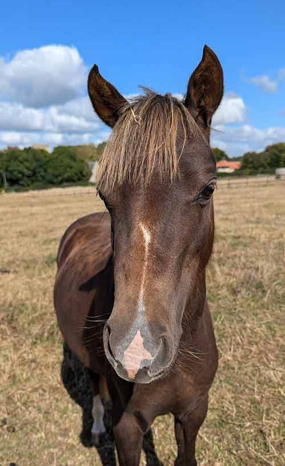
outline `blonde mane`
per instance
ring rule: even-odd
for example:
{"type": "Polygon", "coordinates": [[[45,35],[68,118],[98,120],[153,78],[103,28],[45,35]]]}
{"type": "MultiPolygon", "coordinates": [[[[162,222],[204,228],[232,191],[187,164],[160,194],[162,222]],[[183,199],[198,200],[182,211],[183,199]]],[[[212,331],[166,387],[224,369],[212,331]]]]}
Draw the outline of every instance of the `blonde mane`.
{"type": "Polygon", "coordinates": [[[126,182],[132,184],[140,182],[148,185],[155,171],[161,181],[167,180],[172,181],[179,174],[178,170],[179,160],[182,154],[187,140],[190,136],[201,135],[202,133],[192,116],[183,103],[169,94],[162,96],[144,88],[145,95],[137,97],[125,105],[108,141],[100,161],[97,177],[97,188],[106,192],[113,190],[115,186],[119,186],[126,182]],[[177,145],[178,129],[182,128],[181,149],[177,154],[177,145]]]}

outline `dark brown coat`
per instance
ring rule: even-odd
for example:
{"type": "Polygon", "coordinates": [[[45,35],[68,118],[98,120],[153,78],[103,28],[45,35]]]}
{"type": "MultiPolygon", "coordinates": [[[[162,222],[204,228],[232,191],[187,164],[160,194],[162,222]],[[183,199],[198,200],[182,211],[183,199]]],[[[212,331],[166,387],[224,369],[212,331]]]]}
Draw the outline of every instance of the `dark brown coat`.
{"type": "MultiPolygon", "coordinates": [[[[215,161],[209,146],[209,128],[212,116],[221,101],[223,89],[222,69],[214,53],[206,46],[202,60],[190,79],[185,101],[181,103],[169,95],[163,96],[151,93],[130,104],[100,75],[97,66],[92,69],[89,79],[89,94],[98,116],[115,129],[100,164],[99,192],[110,213],[90,215],[79,220],[69,227],[62,239],[58,255],[58,270],[55,286],[55,305],[59,325],[65,340],[73,351],[93,375],[94,396],[101,390],[97,382],[106,380],[113,405],[113,424],[120,464],[134,466],[139,464],[143,435],[150,427],[156,416],[172,412],[175,420],[175,431],[178,447],[177,465],[195,466],[195,439],[207,412],[208,395],[217,367],[218,358],[212,323],[206,297],[205,269],[211,254],[214,236],[214,225],[212,193],[215,187],[215,161]]],[[[94,423],[98,412],[98,399],[94,411],[94,423]]]]}

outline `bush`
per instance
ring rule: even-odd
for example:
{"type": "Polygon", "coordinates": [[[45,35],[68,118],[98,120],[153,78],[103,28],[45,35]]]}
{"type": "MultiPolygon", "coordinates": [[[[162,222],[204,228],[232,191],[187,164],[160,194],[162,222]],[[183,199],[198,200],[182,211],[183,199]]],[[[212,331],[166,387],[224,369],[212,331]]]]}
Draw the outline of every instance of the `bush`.
{"type": "Polygon", "coordinates": [[[75,149],[71,147],[58,146],[54,149],[53,153],[49,157],[46,166],[46,181],[50,184],[56,185],[60,185],[64,183],[76,183],[84,181],[88,181],[91,175],[91,171],[87,163],[83,160],[77,157],[75,149]]]}
{"type": "Polygon", "coordinates": [[[44,189],[50,186],[61,185],[64,183],[75,184],[88,182],[91,172],[87,163],[83,160],[77,157],[75,149],[71,147],[60,146],[55,148],[52,155],[45,151],[32,148],[22,150],[15,148],[0,152],[0,187],[4,186],[5,178],[7,186],[16,190],[33,189],[44,189]]]}
{"type": "Polygon", "coordinates": [[[265,174],[274,173],[276,168],[279,168],[285,166],[285,143],[278,143],[266,147],[265,151],[259,153],[253,152],[248,152],[243,155],[241,169],[244,174],[265,174]]]}
{"type": "MultiPolygon", "coordinates": [[[[38,150],[31,148],[29,148],[22,150],[16,148],[14,149],[10,149],[1,153],[0,158],[0,171],[5,174],[7,184],[11,186],[18,185],[24,187],[30,187],[35,182],[45,182],[45,167],[49,154],[42,150],[38,150]]],[[[1,177],[1,187],[4,183],[3,175],[1,177]]]]}

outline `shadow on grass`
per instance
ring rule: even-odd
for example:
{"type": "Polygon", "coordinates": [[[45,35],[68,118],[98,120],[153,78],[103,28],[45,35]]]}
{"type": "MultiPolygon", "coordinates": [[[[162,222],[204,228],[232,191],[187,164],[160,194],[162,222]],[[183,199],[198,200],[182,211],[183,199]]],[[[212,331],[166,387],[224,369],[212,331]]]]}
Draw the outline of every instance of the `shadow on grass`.
{"type": "MultiPolygon", "coordinates": [[[[63,384],[69,395],[82,409],[82,430],[80,436],[81,443],[88,448],[96,448],[101,460],[103,466],[116,466],[115,447],[115,443],[112,430],[111,415],[111,409],[109,405],[105,406],[105,412],[104,421],[106,428],[106,435],[101,447],[94,447],[92,443],[91,434],[91,430],[93,422],[92,413],[92,407],[93,399],[89,375],[88,372],[69,348],[67,344],[63,343],[63,358],[61,368],[61,376],[63,384]]],[[[145,454],[147,466],[163,466],[157,456],[153,440],[153,435],[150,429],[144,437],[143,448],[145,454]]]]}

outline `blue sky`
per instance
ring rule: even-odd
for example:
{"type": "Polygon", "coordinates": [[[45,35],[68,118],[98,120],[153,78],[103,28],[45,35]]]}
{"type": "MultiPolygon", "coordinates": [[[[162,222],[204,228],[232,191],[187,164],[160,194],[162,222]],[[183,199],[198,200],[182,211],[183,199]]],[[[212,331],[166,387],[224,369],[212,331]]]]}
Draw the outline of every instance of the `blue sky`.
{"type": "Polygon", "coordinates": [[[74,1],[51,0],[47,2],[14,0],[1,5],[0,78],[0,148],[10,144],[24,146],[42,142],[51,145],[97,142],[108,138],[108,129],[96,118],[86,97],[86,75],[91,66],[97,63],[103,76],[110,81],[125,95],[137,94],[140,83],[162,93],[183,94],[191,73],[200,60],[204,43],[208,44],[217,54],[224,69],[225,79],[225,98],[212,125],[221,132],[213,132],[211,143],[224,149],[232,156],[241,154],[248,150],[261,150],[268,144],[285,140],[285,35],[284,30],[285,2],[280,0],[266,1],[193,1],[179,0],[174,2],[147,0],[142,3],[126,0],[118,2],[74,1]]]}

